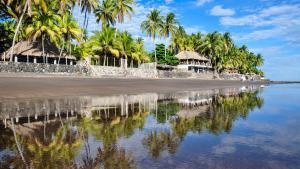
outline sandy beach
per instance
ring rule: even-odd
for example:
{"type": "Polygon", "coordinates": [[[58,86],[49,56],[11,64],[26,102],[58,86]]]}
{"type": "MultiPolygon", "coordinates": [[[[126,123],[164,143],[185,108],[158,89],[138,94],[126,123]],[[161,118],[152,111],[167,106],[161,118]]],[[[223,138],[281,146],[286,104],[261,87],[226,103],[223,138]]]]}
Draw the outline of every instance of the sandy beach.
{"type": "Polygon", "coordinates": [[[183,79],[120,79],[98,78],[69,77],[49,77],[45,76],[35,77],[0,76],[0,99],[30,98],[45,97],[53,97],[76,96],[103,96],[123,94],[134,94],[152,92],[168,92],[190,90],[196,90],[220,88],[235,87],[243,86],[253,84],[258,84],[260,83],[255,83],[236,81],[212,80],[183,79]]]}

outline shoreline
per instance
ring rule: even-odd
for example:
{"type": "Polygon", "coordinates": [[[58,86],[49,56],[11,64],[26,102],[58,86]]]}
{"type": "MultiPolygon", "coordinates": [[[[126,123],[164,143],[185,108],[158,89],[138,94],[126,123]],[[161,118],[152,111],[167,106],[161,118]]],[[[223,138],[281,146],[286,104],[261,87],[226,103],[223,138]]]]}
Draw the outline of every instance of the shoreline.
{"type": "Polygon", "coordinates": [[[275,84],[272,82],[245,82],[229,80],[211,80],[189,79],[162,79],[118,78],[99,78],[81,77],[71,76],[67,77],[63,76],[40,76],[36,77],[8,76],[0,76],[0,99],[23,99],[34,98],[51,97],[86,96],[107,96],[125,94],[154,93],[163,93],[179,91],[205,90],[210,89],[217,89],[235,87],[239,87],[251,85],[264,85],[275,84]]]}

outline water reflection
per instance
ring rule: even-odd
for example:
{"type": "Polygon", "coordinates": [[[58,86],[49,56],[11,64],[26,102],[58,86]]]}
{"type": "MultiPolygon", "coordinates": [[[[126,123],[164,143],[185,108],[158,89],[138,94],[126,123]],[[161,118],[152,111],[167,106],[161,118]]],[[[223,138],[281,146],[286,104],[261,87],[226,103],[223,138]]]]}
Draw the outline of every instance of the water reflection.
{"type": "Polygon", "coordinates": [[[230,133],[236,120],[240,118],[246,119],[249,113],[255,109],[263,106],[264,102],[260,95],[261,89],[257,86],[250,86],[239,89],[235,88],[221,89],[193,92],[179,92],[168,94],[160,94],[152,93],[137,95],[126,95],[107,97],[87,97],[57,98],[46,99],[13,101],[7,100],[0,102],[0,109],[2,122],[0,126],[1,135],[0,144],[0,168],[135,168],[144,167],[142,161],[148,159],[140,159],[135,150],[127,147],[121,142],[129,142],[133,139],[136,144],[142,145],[145,149],[141,150],[154,160],[161,158],[162,154],[167,152],[170,156],[175,156],[180,146],[189,133],[201,135],[204,131],[217,136],[223,133],[230,133]]]}

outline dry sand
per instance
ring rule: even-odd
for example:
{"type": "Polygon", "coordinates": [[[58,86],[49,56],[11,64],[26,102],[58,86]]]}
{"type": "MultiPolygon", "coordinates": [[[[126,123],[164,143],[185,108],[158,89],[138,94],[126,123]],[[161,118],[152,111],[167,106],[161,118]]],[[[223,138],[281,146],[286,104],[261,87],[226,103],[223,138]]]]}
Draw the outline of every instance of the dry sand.
{"type": "Polygon", "coordinates": [[[0,99],[30,98],[45,97],[53,97],[76,96],[102,96],[124,94],[133,94],[153,92],[170,92],[177,91],[198,90],[219,88],[236,87],[244,86],[252,84],[259,84],[257,83],[235,81],[213,80],[182,79],[116,79],[94,78],[70,77],[22,77],[14,76],[16,77],[0,76],[0,99]]]}

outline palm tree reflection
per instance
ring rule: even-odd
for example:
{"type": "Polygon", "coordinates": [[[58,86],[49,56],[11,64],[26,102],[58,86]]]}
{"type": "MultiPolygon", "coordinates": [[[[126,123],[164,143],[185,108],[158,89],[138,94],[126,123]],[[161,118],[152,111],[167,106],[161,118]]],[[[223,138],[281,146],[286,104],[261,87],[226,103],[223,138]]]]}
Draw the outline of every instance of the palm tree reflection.
{"type": "MultiPolygon", "coordinates": [[[[155,158],[159,157],[161,153],[167,149],[170,154],[175,154],[177,149],[181,142],[186,136],[189,132],[198,133],[205,131],[216,135],[220,134],[224,132],[229,133],[233,127],[233,123],[239,118],[245,119],[252,110],[256,108],[261,108],[264,102],[262,98],[258,96],[259,91],[248,93],[241,93],[236,95],[226,96],[222,95],[214,96],[212,100],[207,109],[196,109],[192,105],[192,108],[186,107],[178,104],[172,103],[167,106],[164,105],[164,103],[160,103],[158,107],[158,122],[165,123],[163,116],[168,112],[169,115],[173,115],[170,121],[170,129],[166,131],[167,130],[156,130],[149,132],[142,142],[143,144],[148,150],[151,156],[155,158]],[[179,111],[175,112],[169,110],[183,110],[183,108],[186,112],[198,110],[199,111],[196,116],[192,117],[182,117],[178,116],[179,111]],[[171,106],[175,107],[172,109],[169,107],[171,106]],[[168,110],[164,110],[165,107],[168,110]]],[[[193,111],[189,113],[195,114],[193,111]]],[[[198,105],[201,106],[206,106],[204,105],[198,105]]]]}

